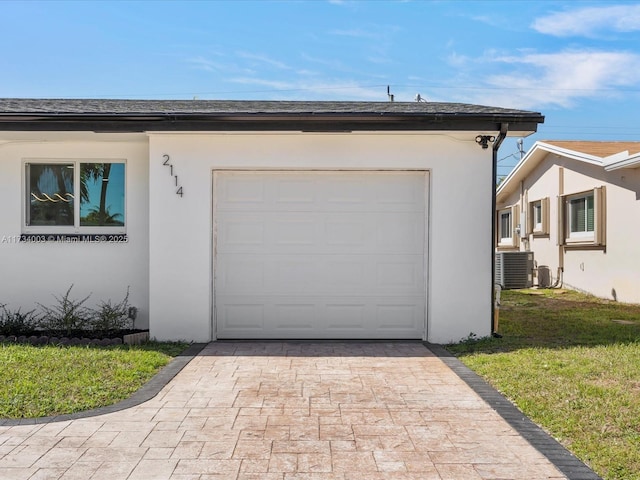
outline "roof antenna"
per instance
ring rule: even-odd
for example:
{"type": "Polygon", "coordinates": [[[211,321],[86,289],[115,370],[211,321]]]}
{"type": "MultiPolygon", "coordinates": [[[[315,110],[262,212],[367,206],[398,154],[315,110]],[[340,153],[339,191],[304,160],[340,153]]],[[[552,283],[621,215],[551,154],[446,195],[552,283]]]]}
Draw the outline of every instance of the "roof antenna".
{"type": "Polygon", "coordinates": [[[390,102],[394,102],[394,95],[390,93],[390,87],[388,84],[387,88],[387,92],[388,98],[390,102]]]}
{"type": "Polygon", "coordinates": [[[518,150],[520,154],[520,159],[522,159],[523,158],[525,153],[523,147],[523,138],[521,138],[517,140],[517,144],[518,150]]]}

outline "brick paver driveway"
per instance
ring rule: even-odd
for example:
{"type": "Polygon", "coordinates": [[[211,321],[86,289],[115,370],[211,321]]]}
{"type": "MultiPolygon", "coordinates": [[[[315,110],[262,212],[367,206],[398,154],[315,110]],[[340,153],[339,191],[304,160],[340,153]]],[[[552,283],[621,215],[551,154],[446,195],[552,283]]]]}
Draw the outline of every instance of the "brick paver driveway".
{"type": "Polygon", "coordinates": [[[546,479],[566,478],[543,456],[531,446],[449,368],[421,343],[384,343],[221,342],[208,344],[152,401],[118,412],[88,418],[42,424],[0,427],[0,479],[182,479],[262,479],[372,480],[381,479],[546,479]]]}

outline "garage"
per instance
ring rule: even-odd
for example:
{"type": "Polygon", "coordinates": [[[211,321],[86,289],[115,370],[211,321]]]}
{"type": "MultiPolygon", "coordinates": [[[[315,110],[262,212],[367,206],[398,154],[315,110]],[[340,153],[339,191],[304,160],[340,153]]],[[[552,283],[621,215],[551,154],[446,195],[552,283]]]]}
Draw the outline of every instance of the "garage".
{"type": "Polygon", "coordinates": [[[272,171],[267,172],[215,171],[213,175],[214,321],[215,337],[221,339],[426,339],[426,323],[428,195],[429,174],[425,171],[332,171],[328,172],[272,171]]]}
{"type": "Polygon", "coordinates": [[[0,246],[0,262],[6,280],[0,287],[11,308],[27,311],[56,293],[48,282],[32,282],[44,269],[56,272],[57,285],[80,285],[95,301],[122,298],[124,288],[130,288],[130,303],[137,308],[136,328],[148,328],[150,337],[159,341],[206,342],[225,339],[419,339],[434,343],[452,343],[473,335],[482,338],[493,333],[494,199],[498,149],[506,137],[522,138],[534,133],[545,118],[538,112],[450,102],[363,101],[0,99],[0,202],[13,207],[0,210],[0,222],[11,241],[0,246]],[[79,208],[74,209],[74,224],[26,225],[26,208],[33,198],[25,181],[28,165],[53,163],[75,164],[75,184],[83,164],[124,163],[124,225],[94,225],[82,225],[79,208]]]}

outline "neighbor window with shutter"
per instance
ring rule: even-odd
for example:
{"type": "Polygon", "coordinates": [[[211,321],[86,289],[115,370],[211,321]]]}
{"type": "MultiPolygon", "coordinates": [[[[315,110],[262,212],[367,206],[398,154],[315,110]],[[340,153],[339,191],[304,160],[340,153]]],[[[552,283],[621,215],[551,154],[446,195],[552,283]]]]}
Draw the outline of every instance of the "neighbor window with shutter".
{"type": "Polygon", "coordinates": [[[529,232],[533,233],[534,236],[539,235],[549,235],[549,197],[541,199],[529,203],[529,232]]]}
{"type": "Polygon", "coordinates": [[[577,245],[581,244],[603,246],[605,242],[606,213],[605,208],[605,187],[599,187],[586,192],[562,196],[559,203],[559,231],[559,243],[567,245],[577,245]]]}
{"type": "Polygon", "coordinates": [[[519,247],[519,237],[516,228],[518,226],[519,216],[519,209],[517,205],[512,206],[498,211],[497,226],[497,233],[498,247],[519,247]]]}

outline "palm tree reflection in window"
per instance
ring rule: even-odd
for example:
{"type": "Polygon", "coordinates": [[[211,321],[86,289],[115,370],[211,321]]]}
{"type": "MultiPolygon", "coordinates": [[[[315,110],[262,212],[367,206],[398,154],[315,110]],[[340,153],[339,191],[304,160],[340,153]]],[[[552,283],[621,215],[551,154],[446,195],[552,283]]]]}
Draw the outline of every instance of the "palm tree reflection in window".
{"type": "Polygon", "coordinates": [[[74,225],[74,164],[30,164],[28,168],[28,176],[30,197],[29,202],[29,215],[28,224],[41,226],[52,225],[74,225]]]}
{"type": "Polygon", "coordinates": [[[80,226],[124,226],[124,163],[82,163],[80,167],[80,226]]]}

